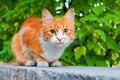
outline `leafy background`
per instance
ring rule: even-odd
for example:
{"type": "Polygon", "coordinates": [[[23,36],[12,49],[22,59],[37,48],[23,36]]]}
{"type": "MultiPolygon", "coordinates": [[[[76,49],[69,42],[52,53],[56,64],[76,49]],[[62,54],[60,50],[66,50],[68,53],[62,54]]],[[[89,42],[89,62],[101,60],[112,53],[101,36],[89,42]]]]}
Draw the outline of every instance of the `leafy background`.
{"type": "Polygon", "coordinates": [[[71,66],[111,66],[109,67],[116,66],[120,66],[120,4],[120,0],[70,0],[14,0],[16,1],[10,0],[0,0],[0,7],[1,5],[0,12],[0,61],[9,61],[15,58],[13,56],[12,54],[10,46],[11,46],[11,41],[12,37],[19,29],[22,24],[23,21],[28,18],[33,16],[36,17],[41,17],[41,10],[45,8],[49,10],[52,14],[52,15],[56,17],[60,17],[64,15],[66,11],[70,8],[74,8],[75,14],[75,34],[76,38],[74,42],[66,49],[64,53],[60,59],[65,67],[66,66],[70,65],[71,66]]]}

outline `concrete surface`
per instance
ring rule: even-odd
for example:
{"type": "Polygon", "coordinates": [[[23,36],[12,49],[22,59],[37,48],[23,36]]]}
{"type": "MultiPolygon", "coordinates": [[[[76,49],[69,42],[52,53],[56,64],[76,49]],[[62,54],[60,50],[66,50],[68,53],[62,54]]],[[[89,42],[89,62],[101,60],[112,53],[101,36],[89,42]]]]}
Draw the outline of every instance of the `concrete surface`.
{"type": "Polygon", "coordinates": [[[115,68],[99,67],[79,67],[75,66],[61,67],[44,67],[46,68],[40,67],[30,67],[14,66],[0,66],[0,80],[120,80],[120,68],[115,68]]]}

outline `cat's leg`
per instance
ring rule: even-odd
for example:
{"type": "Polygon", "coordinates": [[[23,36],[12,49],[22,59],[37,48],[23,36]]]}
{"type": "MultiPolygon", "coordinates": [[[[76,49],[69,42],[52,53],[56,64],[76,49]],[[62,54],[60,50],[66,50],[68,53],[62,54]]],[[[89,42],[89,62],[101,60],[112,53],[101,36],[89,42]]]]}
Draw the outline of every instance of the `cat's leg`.
{"type": "Polygon", "coordinates": [[[23,50],[24,45],[23,47],[22,45],[21,42],[22,44],[20,37],[20,35],[19,34],[15,34],[13,38],[12,44],[11,45],[12,51],[16,59],[16,61],[18,64],[17,65],[27,66],[31,66],[35,64],[35,61],[31,60],[30,58],[30,54],[23,50]],[[28,55],[29,55],[29,56],[28,57],[28,55]]]}
{"type": "Polygon", "coordinates": [[[37,66],[40,67],[48,67],[49,66],[48,62],[41,57],[39,55],[39,58],[37,58],[37,66]]]}
{"type": "Polygon", "coordinates": [[[49,67],[49,66],[48,62],[44,61],[37,61],[37,66],[40,67],[49,67]]]}
{"type": "Polygon", "coordinates": [[[29,60],[25,62],[25,66],[34,66],[36,62],[33,60],[29,60]]]}
{"type": "Polygon", "coordinates": [[[21,50],[17,51],[18,54],[16,55],[16,59],[21,65],[23,65],[23,66],[34,66],[36,62],[34,59],[29,53],[26,53],[21,50]],[[27,54],[29,54],[29,56],[27,54]],[[31,56],[31,57],[30,56],[31,56]]]}
{"type": "Polygon", "coordinates": [[[60,61],[58,60],[56,60],[52,62],[51,65],[53,67],[61,67],[62,65],[60,61]]]}
{"type": "Polygon", "coordinates": [[[34,58],[31,54],[32,53],[23,53],[27,55],[24,55],[28,58],[27,59],[25,63],[25,66],[34,66],[36,64],[36,60],[34,58]]]}
{"type": "Polygon", "coordinates": [[[49,65],[47,61],[45,59],[38,55],[32,54],[34,58],[35,58],[37,62],[37,66],[40,67],[49,67],[49,65]]]}
{"type": "Polygon", "coordinates": [[[27,66],[31,66],[35,65],[35,61],[31,60],[25,55],[22,53],[19,53],[19,55],[16,56],[16,61],[19,62],[20,65],[27,66]],[[20,56],[20,54],[22,54],[24,55],[20,56]]]}
{"type": "Polygon", "coordinates": [[[21,64],[25,66],[31,66],[35,65],[36,61],[32,59],[31,60],[28,56],[24,55],[27,53],[19,53],[19,54],[16,58],[17,61],[21,64]]]}

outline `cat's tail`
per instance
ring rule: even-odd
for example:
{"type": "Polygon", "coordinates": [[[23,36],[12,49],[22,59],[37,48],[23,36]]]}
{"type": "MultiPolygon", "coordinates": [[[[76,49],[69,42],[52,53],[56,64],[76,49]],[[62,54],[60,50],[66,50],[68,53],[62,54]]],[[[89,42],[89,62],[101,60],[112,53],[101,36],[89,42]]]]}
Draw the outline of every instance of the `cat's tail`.
{"type": "Polygon", "coordinates": [[[0,62],[0,65],[11,65],[18,66],[22,66],[22,64],[21,64],[17,61],[11,61],[9,62],[0,62]]]}

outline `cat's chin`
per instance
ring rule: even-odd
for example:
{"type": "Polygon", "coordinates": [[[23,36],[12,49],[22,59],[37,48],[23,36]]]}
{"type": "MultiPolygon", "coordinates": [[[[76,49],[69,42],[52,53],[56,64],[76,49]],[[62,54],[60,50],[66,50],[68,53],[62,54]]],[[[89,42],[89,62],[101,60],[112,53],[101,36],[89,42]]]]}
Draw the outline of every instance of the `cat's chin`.
{"type": "Polygon", "coordinates": [[[60,47],[66,46],[65,45],[65,43],[59,42],[60,43],[56,43],[53,45],[60,47]]]}

